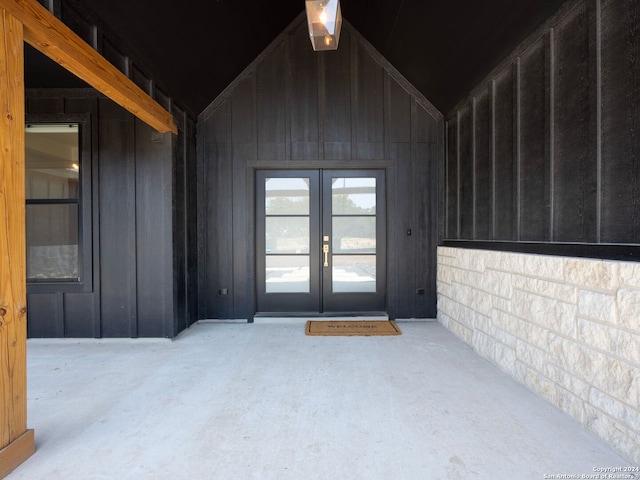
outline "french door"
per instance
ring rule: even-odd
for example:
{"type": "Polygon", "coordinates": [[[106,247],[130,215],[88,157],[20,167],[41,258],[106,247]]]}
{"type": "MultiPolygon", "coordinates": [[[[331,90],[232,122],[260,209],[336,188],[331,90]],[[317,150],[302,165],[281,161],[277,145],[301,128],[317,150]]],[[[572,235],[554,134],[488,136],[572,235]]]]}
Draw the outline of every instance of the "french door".
{"type": "Polygon", "coordinates": [[[258,313],[309,313],[324,314],[382,312],[386,309],[386,244],[385,185],[383,170],[258,170],[256,176],[256,293],[258,313]]]}

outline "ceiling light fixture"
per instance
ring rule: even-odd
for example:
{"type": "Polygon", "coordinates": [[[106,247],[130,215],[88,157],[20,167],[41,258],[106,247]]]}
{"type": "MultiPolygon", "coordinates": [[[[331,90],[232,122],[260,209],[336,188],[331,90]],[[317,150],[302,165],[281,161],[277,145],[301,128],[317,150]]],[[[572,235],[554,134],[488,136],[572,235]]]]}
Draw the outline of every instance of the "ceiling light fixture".
{"type": "Polygon", "coordinates": [[[338,47],[342,18],[339,0],[306,0],[305,2],[310,40],[315,51],[336,50],[338,47]]]}

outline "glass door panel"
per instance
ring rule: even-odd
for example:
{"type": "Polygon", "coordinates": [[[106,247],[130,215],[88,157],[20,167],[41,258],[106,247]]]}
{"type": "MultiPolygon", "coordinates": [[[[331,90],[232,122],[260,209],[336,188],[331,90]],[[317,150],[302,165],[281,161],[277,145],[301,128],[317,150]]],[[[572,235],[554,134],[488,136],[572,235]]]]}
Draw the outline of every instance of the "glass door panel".
{"type": "Polygon", "coordinates": [[[266,254],[278,254],[295,253],[293,254],[309,253],[309,220],[308,216],[291,217],[281,216],[267,216],[265,220],[266,224],[265,236],[266,250],[266,254]]]}
{"type": "Polygon", "coordinates": [[[332,269],[332,293],[363,292],[376,293],[376,255],[360,255],[356,256],[344,255],[334,255],[332,269]]]}
{"type": "Polygon", "coordinates": [[[347,217],[343,217],[333,215],[332,222],[333,237],[332,244],[334,254],[351,254],[376,253],[376,216],[368,217],[353,216],[347,217]]]}
{"type": "Polygon", "coordinates": [[[275,178],[267,176],[264,180],[265,204],[265,276],[266,280],[265,291],[269,293],[308,293],[310,289],[310,274],[309,270],[310,262],[310,243],[309,177],[275,178]]]}
{"type": "Polygon", "coordinates": [[[332,289],[333,293],[356,292],[376,292],[376,177],[331,177],[331,223],[333,252],[332,257],[332,289]]]}
{"type": "Polygon", "coordinates": [[[273,178],[269,177],[264,179],[265,207],[265,213],[268,215],[309,215],[310,180],[308,177],[296,178],[273,178]]]}
{"type": "Polygon", "coordinates": [[[309,256],[267,255],[265,262],[265,293],[309,293],[310,289],[310,285],[309,256]]]}

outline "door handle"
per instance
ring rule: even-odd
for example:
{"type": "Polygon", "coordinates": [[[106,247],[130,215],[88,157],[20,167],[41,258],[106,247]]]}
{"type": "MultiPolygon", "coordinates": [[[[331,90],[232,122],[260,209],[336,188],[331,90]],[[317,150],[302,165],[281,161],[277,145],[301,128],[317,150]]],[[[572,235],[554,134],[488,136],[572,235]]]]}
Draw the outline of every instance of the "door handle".
{"type": "Polygon", "coordinates": [[[324,244],[323,246],[324,262],[324,267],[328,267],[329,266],[328,261],[329,246],[328,244],[324,244]]]}

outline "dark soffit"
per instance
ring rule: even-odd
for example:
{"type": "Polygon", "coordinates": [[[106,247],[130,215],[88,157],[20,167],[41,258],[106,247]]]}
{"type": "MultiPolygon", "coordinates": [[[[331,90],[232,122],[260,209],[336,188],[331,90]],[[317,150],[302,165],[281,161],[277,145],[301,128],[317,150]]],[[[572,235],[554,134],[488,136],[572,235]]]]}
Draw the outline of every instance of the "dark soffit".
{"type": "MultiPolygon", "coordinates": [[[[442,112],[446,113],[523,40],[559,8],[565,0],[341,0],[343,16],[402,74],[442,112]]],[[[304,9],[304,0],[281,0],[277,2],[224,0],[74,0],[93,10],[131,49],[169,94],[197,115],[223,91],[304,9]]],[[[46,77],[35,81],[27,75],[27,86],[46,86],[46,77]]],[[[70,78],[60,78],[57,83],[69,83],[70,88],[76,86],[70,78]]],[[[51,82],[55,81],[57,75],[50,75],[51,82]]]]}

